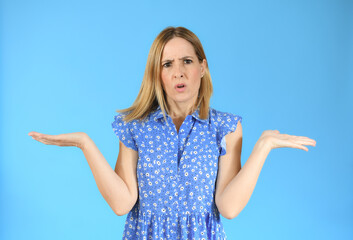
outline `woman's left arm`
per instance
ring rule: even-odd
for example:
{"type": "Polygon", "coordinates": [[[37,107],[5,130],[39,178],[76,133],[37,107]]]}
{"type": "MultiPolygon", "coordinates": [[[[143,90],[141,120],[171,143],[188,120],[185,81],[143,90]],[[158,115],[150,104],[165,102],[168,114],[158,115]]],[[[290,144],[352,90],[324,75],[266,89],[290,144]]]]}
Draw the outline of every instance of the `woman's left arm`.
{"type": "Polygon", "coordinates": [[[265,161],[269,153],[272,149],[285,147],[296,148],[308,151],[308,148],[302,145],[308,145],[315,146],[317,141],[303,136],[297,136],[285,134],[280,134],[278,130],[268,130],[264,131],[256,143],[248,159],[242,168],[241,167],[240,161],[242,138],[242,131],[241,124],[239,121],[236,130],[226,136],[226,154],[220,157],[216,188],[215,201],[217,207],[222,216],[228,219],[233,219],[241,212],[248,202],[252,194],[265,161]]]}

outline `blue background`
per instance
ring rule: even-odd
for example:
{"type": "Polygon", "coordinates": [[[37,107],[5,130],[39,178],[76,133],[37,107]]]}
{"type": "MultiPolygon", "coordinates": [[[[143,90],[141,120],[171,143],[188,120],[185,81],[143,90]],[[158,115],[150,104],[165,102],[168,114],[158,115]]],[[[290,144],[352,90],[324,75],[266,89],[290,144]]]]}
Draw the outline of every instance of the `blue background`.
{"type": "Polygon", "coordinates": [[[264,165],[253,194],[244,210],[233,220],[222,218],[228,239],[353,239],[353,196],[352,192],[353,174],[352,126],[353,106],[353,1],[273,1],[174,1],[43,1],[27,1],[3,0],[0,6],[1,24],[0,53],[1,95],[0,239],[121,239],[126,216],[116,216],[99,192],[89,167],[80,148],[47,145],[37,142],[27,135],[31,131],[53,134],[85,131],[94,141],[113,169],[118,153],[118,140],[111,127],[115,110],[129,107],[137,95],[143,75],[149,49],[154,39],[161,30],[170,25],[187,27],[200,38],[207,56],[215,92],[210,105],[217,109],[243,116],[243,139],[242,166],[246,162],[256,142],[264,130],[276,129],[283,133],[314,138],[317,142],[316,147],[308,146],[309,152],[291,148],[274,149],[270,153],[264,165]]]}

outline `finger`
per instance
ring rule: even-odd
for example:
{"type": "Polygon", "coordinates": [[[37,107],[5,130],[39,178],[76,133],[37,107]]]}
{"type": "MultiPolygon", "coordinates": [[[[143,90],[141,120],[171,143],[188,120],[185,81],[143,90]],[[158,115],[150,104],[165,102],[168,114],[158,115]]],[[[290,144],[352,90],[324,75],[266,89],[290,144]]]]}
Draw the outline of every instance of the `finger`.
{"type": "Polygon", "coordinates": [[[40,139],[39,141],[47,145],[57,145],[53,142],[45,139],[40,139]]]}
{"type": "Polygon", "coordinates": [[[41,134],[36,138],[48,141],[54,141],[55,139],[55,135],[41,134]]]}
{"type": "Polygon", "coordinates": [[[317,144],[315,143],[317,142],[313,139],[307,138],[309,137],[301,136],[297,136],[295,137],[296,139],[305,140],[309,142],[317,144]]]}
{"type": "Polygon", "coordinates": [[[31,134],[31,136],[36,138],[41,137],[43,137],[44,134],[36,132],[35,132],[31,134]]]}
{"type": "Polygon", "coordinates": [[[53,142],[48,139],[49,138],[43,135],[41,136],[37,136],[31,137],[34,139],[45,144],[53,144],[53,142]]]}
{"type": "Polygon", "coordinates": [[[30,132],[28,135],[33,137],[39,135],[35,132],[30,132]]]}
{"type": "Polygon", "coordinates": [[[305,145],[309,145],[314,146],[316,145],[316,142],[312,140],[302,139],[296,139],[295,142],[299,144],[305,145]]]}
{"type": "Polygon", "coordinates": [[[305,151],[308,151],[308,148],[299,144],[297,144],[296,143],[295,148],[301,149],[305,151]]]}
{"type": "Polygon", "coordinates": [[[39,139],[39,137],[37,136],[32,136],[32,140],[33,139],[38,141],[39,139]]]}
{"type": "Polygon", "coordinates": [[[71,144],[67,144],[62,142],[63,141],[60,141],[56,135],[45,135],[47,136],[37,137],[36,140],[43,143],[47,145],[51,145],[64,146],[71,146],[71,144]]]}
{"type": "Polygon", "coordinates": [[[297,140],[310,142],[312,143],[316,143],[316,141],[307,137],[301,136],[288,135],[286,136],[290,136],[291,141],[292,140],[296,140],[297,142],[297,140]]]}
{"type": "Polygon", "coordinates": [[[288,147],[293,148],[301,149],[307,151],[308,151],[308,148],[304,146],[301,145],[301,144],[294,142],[289,142],[289,143],[288,147]]]}
{"type": "Polygon", "coordinates": [[[292,135],[298,137],[298,138],[302,138],[311,139],[305,136],[302,136],[292,135]]]}
{"type": "Polygon", "coordinates": [[[294,141],[301,144],[310,145],[315,145],[316,143],[316,142],[311,140],[305,139],[295,139],[294,141]]]}
{"type": "Polygon", "coordinates": [[[44,139],[40,137],[33,137],[33,139],[35,139],[37,141],[44,143],[45,139],[44,139]]]}

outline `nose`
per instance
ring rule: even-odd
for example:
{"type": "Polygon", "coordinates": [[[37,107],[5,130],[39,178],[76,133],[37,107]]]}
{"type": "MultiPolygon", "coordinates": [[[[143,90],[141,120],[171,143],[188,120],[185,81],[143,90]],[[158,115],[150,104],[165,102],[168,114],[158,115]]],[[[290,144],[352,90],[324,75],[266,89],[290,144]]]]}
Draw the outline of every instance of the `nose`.
{"type": "Polygon", "coordinates": [[[174,73],[174,78],[180,78],[184,77],[184,73],[182,65],[181,67],[180,64],[176,64],[174,73]]]}
{"type": "Polygon", "coordinates": [[[176,75],[175,73],[174,78],[182,78],[183,76],[183,74],[179,73],[177,74],[176,75]]]}

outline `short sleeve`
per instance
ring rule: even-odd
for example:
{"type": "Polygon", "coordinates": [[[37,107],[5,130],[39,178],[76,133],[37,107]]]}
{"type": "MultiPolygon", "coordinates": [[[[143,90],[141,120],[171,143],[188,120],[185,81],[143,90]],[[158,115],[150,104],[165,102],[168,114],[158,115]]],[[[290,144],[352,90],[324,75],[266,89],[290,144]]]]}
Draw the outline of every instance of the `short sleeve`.
{"type": "Polygon", "coordinates": [[[133,130],[131,127],[131,122],[126,122],[123,120],[124,116],[125,115],[119,114],[115,116],[114,115],[114,120],[111,124],[114,132],[120,140],[125,146],[134,150],[137,151],[137,146],[135,141],[133,138],[133,130]]]}
{"type": "Polygon", "coordinates": [[[225,114],[221,117],[223,118],[220,127],[220,140],[221,138],[220,147],[220,156],[222,156],[226,154],[226,143],[225,136],[230,133],[235,131],[239,120],[241,124],[242,122],[242,118],[241,116],[229,113],[223,113],[225,114]]]}

